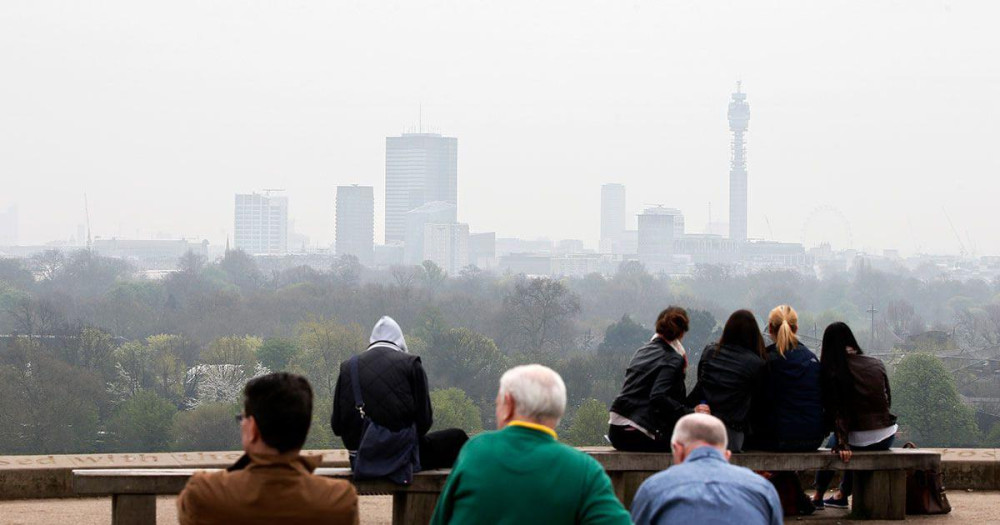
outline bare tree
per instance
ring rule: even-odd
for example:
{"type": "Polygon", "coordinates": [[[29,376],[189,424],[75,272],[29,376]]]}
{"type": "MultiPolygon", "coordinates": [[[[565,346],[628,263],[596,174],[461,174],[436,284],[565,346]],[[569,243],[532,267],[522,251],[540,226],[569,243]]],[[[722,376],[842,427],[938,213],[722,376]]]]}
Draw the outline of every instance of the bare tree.
{"type": "Polygon", "coordinates": [[[541,351],[554,347],[563,347],[574,344],[573,338],[566,339],[571,333],[570,320],[581,311],[579,298],[566,287],[562,282],[547,278],[526,279],[521,278],[514,285],[513,289],[503,299],[504,318],[507,324],[507,334],[517,348],[526,351],[541,351]]]}

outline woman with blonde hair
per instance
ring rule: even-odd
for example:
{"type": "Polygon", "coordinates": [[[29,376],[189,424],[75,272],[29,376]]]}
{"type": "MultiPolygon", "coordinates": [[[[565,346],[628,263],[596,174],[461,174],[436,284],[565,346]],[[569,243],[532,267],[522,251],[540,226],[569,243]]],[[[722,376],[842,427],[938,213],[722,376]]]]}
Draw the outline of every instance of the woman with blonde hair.
{"type": "Polygon", "coordinates": [[[762,395],[754,400],[751,447],[758,449],[789,452],[817,450],[828,433],[824,420],[821,384],[821,364],[816,355],[798,339],[798,315],[790,305],[780,305],[771,310],[768,317],[768,333],[774,342],[766,348],[765,385],[762,395]]]}

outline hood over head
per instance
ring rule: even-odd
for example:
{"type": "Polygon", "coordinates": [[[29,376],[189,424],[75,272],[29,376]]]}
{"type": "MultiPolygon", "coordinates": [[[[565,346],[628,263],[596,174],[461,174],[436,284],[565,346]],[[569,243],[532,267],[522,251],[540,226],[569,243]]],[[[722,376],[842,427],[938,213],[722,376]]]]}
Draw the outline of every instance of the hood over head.
{"type": "Polygon", "coordinates": [[[404,353],[408,352],[403,334],[401,328],[395,320],[388,316],[382,316],[372,330],[369,349],[375,346],[388,346],[404,353]]]}

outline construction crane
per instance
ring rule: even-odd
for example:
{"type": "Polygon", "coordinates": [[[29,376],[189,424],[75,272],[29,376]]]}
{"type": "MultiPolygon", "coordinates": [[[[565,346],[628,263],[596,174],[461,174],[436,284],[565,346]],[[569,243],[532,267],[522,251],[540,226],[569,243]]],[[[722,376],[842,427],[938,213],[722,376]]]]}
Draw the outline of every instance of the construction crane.
{"type": "Polygon", "coordinates": [[[946,209],[942,206],[942,210],[949,224],[949,225],[959,244],[961,257],[965,258],[968,254],[965,244],[962,239],[954,225],[946,209]]]}

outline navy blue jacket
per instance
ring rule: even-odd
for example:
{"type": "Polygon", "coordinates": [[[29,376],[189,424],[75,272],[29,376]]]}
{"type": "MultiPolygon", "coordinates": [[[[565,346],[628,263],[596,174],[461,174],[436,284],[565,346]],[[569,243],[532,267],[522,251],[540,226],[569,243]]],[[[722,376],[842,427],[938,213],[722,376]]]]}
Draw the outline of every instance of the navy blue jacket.
{"type": "Polygon", "coordinates": [[[767,348],[767,362],[765,368],[765,385],[761,396],[754,400],[754,443],[765,448],[782,442],[799,441],[821,440],[827,433],[824,416],[821,382],[821,364],[816,355],[803,344],[799,343],[782,357],[774,344],[767,348]]]}

